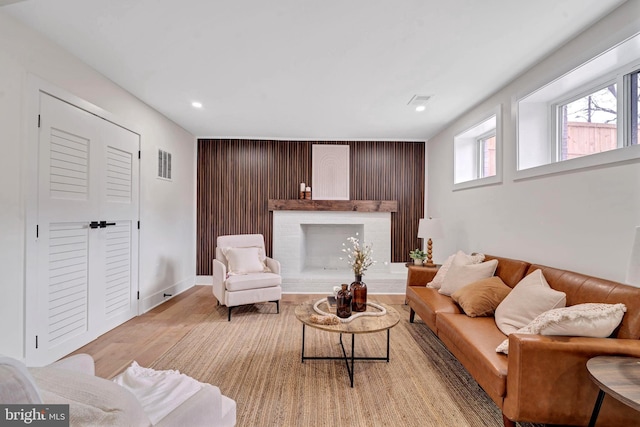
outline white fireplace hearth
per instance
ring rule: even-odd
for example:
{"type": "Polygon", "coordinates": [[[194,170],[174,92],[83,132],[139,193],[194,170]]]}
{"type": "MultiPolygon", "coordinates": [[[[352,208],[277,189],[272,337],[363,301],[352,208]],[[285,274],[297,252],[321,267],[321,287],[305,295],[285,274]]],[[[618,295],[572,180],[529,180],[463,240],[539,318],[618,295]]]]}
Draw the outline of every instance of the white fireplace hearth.
{"type": "Polygon", "coordinates": [[[366,271],[363,280],[367,284],[369,293],[399,294],[405,292],[406,270],[403,263],[391,264],[391,212],[382,212],[273,210],[273,258],[280,262],[283,281],[283,292],[294,293],[331,293],[333,287],[345,283],[350,283],[355,279],[342,248],[351,246],[347,239],[352,236],[359,238],[361,244],[372,244],[374,264],[366,271]]]}

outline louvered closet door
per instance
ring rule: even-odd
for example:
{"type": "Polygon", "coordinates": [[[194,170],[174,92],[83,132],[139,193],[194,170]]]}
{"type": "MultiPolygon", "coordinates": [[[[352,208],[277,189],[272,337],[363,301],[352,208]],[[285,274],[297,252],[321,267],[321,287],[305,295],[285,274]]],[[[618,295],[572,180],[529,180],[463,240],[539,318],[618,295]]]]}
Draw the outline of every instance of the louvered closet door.
{"type": "Polygon", "coordinates": [[[138,216],[138,182],[139,166],[138,157],[139,137],[134,133],[102,120],[102,131],[103,141],[100,159],[103,163],[100,168],[101,177],[100,181],[101,185],[99,201],[100,220],[106,222],[106,227],[98,229],[102,253],[100,257],[104,262],[100,280],[104,282],[104,287],[99,314],[103,332],[113,328],[137,314],[138,238],[137,222],[138,216]]]}
{"type": "Polygon", "coordinates": [[[38,259],[37,304],[27,303],[28,316],[35,315],[38,319],[35,334],[36,347],[30,337],[26,338],[28,361],[47,363],[73,351],[105,332],[137,314],[135,295],[137,291],[137,256],[138,244],[137,229],[138,207],[138,136],[76,107],[45,94],[41,94],[40,101],[39,167],[38,178],[38,259]]]}

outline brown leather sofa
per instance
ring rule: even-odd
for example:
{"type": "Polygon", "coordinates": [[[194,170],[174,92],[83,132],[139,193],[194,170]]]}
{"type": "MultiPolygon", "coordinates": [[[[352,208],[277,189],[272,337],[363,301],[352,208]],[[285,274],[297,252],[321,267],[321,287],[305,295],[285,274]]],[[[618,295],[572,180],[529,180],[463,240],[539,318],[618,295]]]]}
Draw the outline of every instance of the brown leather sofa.
{"type": "MultiPolygon", "coordinates": [[[[494,351],[506,337],[497,327],[493,317],[467,317],[450,297],[442,295],[435,289],[425,287],[437,273],[435,269],[409,268],[406,293],[406,299],[410,309],[410,322],[414,322],[416,313],[466,369],[502,411],[505,426],[514,426],[517,421],[553,424],[587,426],[599,388],[591,381],[585,363],[592,357],[600,355],[624,355],[640,357],[640,288],[630,286],[573,272],[512,259],[487,255],[485,260],[498,259],[496,274],[508,285],[513,288],[523,277],[539,268],[552,288],[566,293],[567,306],[588,302],[625,303],[627,310],[621,324],[610,338],[569,337],[514,334],[509,335],[509,356],[494,351]]],[[[604,400],[596,426],[640,426],[640,414],[607,395],[604,400]]]]}

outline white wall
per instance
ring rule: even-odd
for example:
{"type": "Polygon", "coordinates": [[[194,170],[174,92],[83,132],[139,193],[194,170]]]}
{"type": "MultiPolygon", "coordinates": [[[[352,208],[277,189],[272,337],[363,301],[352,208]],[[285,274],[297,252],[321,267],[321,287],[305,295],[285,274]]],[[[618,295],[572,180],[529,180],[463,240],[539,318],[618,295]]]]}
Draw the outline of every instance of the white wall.
{"type": "Polygon", "coordinates": [[[516,100],[567,72],[594,56],[640,31],[640,0],[630,0],[611,14],[498,92],[460,117],[428,142],[427,215],[442,218],[446,237],[434,243],[434,260],[440,262],[457,249],[510,257],[572,270],[624,282],[630,257],[635,228],[640,222],[640,165],[637,161],[514,182],[516,167],[516,100]],[[499,104],[503,104],[503,183],[453,192],[453,137],[482,119],[482,114],[499,104]]]}
{"type": "Polygon", "coordinates": [[[28,75],[33,75],[97,106],[131,126],[141,134],[141,150],[140,217],[142,225],[140,237],[140,287],[142,306],[144,310],[161,302],[163,292],[175,293],[193,285],[195,279],[196,139],[187,132],[51,42],[17,22],[0,11],[0,255],[0,284],[2,291],[0,302],[0,322],[3,326],[0,341],[0,354],[24,358],[25,256],[25,215],[27,169],[32,159],[26,158],[27,124],[36,118],[27,115],[28,75]],[[173,154],[173,182],[167,182],[155,178],[157,151],[158,146],[173,154]]]}

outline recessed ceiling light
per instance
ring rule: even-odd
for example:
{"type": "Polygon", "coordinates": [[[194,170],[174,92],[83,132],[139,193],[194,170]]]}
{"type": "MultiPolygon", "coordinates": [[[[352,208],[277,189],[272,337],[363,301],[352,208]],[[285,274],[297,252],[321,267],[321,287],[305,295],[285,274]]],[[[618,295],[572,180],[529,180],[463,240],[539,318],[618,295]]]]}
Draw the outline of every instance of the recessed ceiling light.
{"type": "Polygon", "coordinates": [[[190,104],[195,108],[202,108],[202,103],[195,101],[190,104]]]}
{"type": "Polygon", "coordinates": [[[415,107],[415,111],[420,112],[425,111],[427,102],[429,101],[432,96],[433,95],[414,95],[407,104],[407,105],[415,107]]]}

